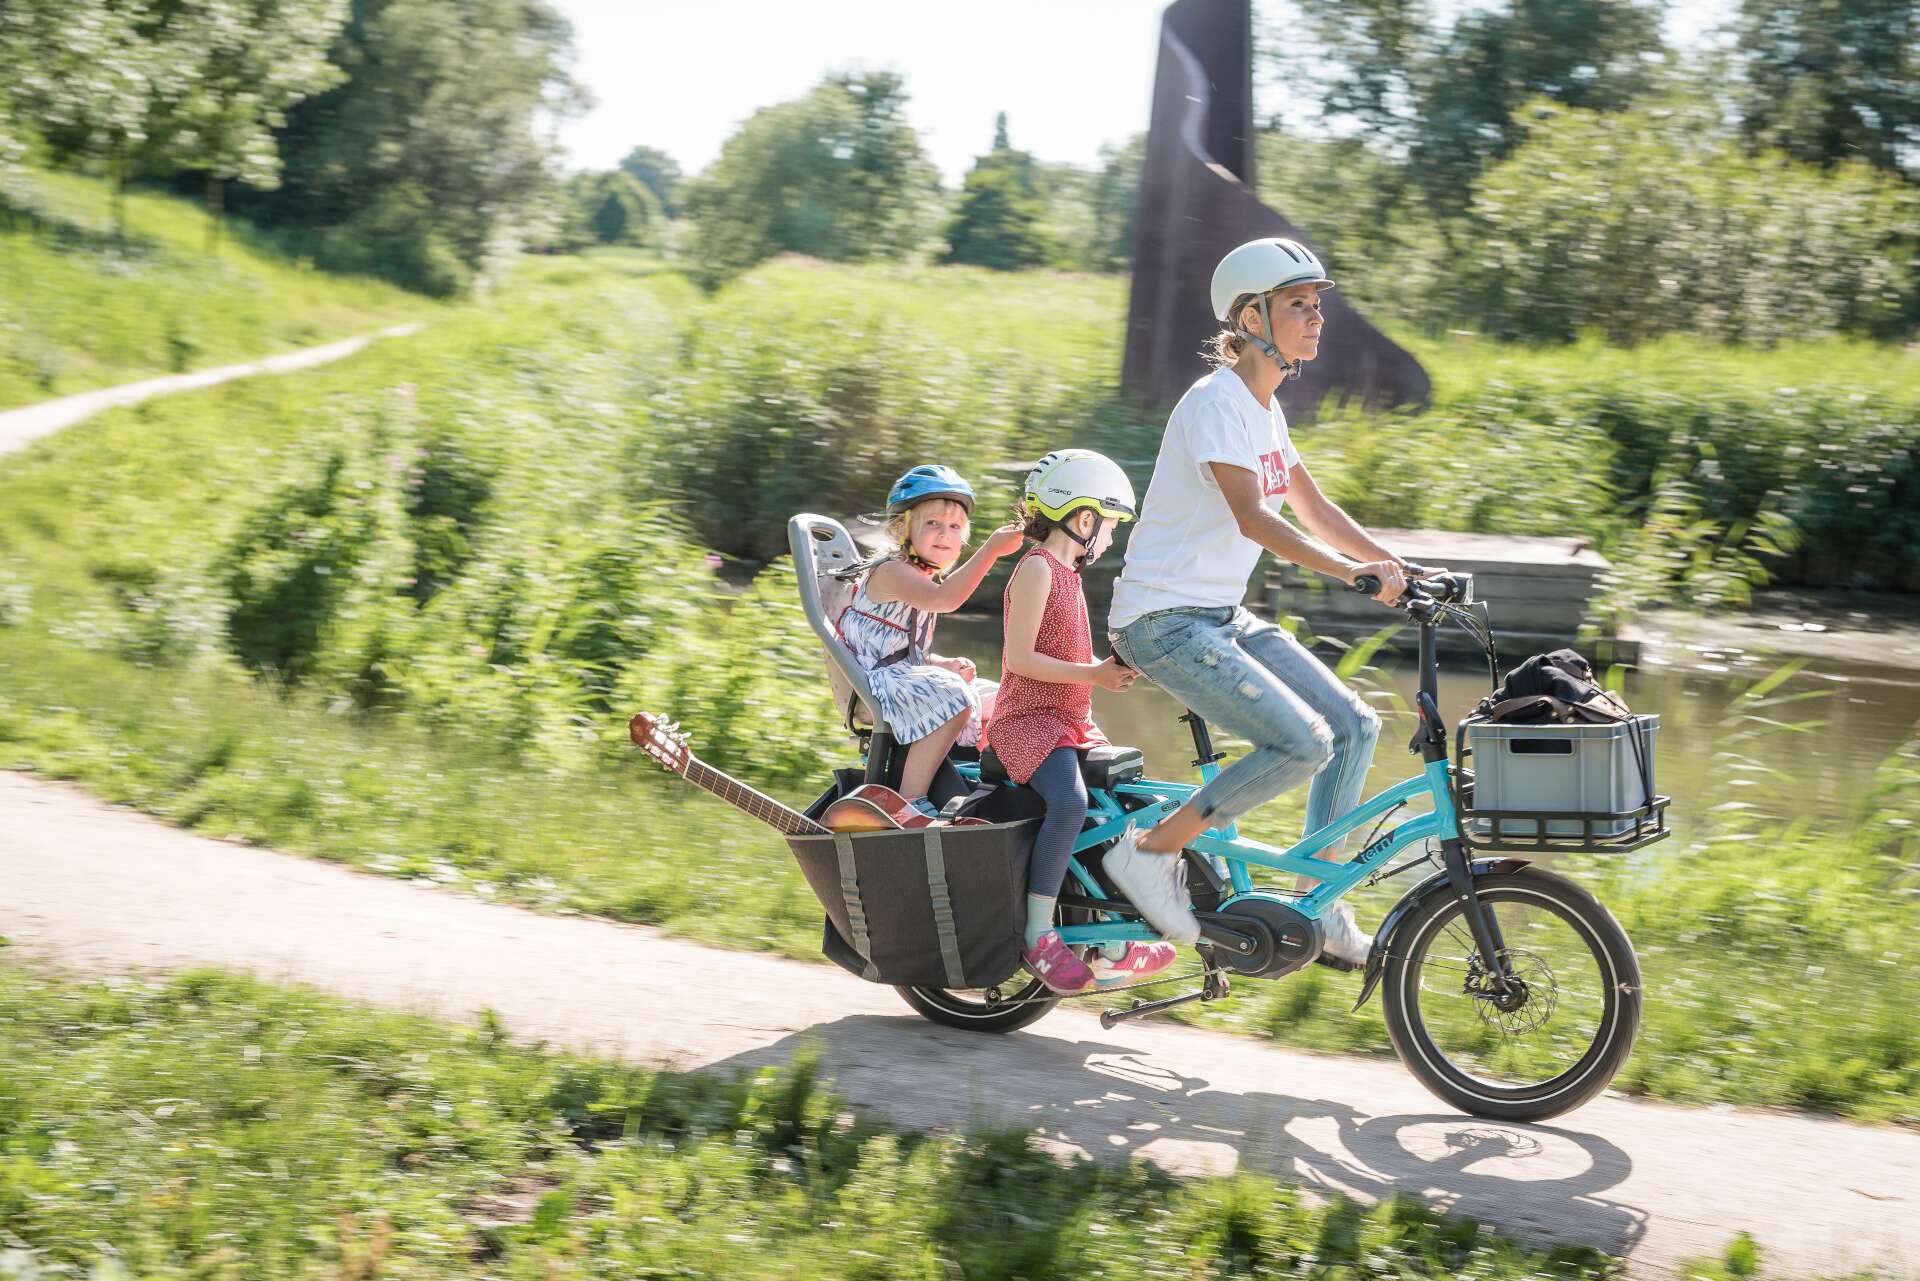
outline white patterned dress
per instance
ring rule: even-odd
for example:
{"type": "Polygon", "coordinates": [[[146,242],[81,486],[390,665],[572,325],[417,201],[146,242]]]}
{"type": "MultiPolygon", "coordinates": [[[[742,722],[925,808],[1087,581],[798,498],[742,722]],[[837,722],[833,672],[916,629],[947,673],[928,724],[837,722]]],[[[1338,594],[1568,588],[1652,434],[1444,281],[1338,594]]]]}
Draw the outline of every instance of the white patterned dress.
{"type": "Polygon", "coordinates": [[[935,616],[898,601],[876,602],[867,594],[867,579],[862,577],[852,602],[836,622],[838,633],[866,674],[881,712],[900,742],[914,742],[932,733],[965,708],[974,713],[957,740],[959,746],[976,747],[998,686],[995,682],[977,678],[970,682],[953,672],[925,663],[931,653],[935,616]]]}

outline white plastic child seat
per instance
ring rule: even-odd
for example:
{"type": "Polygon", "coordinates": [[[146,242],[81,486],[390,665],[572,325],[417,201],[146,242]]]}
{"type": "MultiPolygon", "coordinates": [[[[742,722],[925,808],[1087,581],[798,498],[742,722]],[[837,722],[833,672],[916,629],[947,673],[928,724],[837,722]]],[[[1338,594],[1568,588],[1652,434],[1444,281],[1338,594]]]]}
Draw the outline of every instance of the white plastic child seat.
{"type": "Polygon", "coordinates": [[[825,650],[828,679],[837,705],[850,730],[865,728],[892,731],[875,710],[877,705],[865,674],[837,633],[835,624],[841,612],[850,604],[857,588],[857,577],[847,573],[863,559],[860,550],[844,526],[833,518],[802,512],[789,520],[789,539],[804,612],[825,650]]]}

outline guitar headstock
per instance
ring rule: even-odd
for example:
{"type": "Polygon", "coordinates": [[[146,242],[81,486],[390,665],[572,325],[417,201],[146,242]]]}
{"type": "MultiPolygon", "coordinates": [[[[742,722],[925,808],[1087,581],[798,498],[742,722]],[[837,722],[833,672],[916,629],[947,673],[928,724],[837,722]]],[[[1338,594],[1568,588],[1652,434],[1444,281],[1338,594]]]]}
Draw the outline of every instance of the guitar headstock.
{"type": "Polygon", "coordinates": [[[640,713],[631,718],[629,728],[632,740],[661,766],[674,773],[685,775],[692,759],[686,735],[673,723],[652,714],[640,713]]]}

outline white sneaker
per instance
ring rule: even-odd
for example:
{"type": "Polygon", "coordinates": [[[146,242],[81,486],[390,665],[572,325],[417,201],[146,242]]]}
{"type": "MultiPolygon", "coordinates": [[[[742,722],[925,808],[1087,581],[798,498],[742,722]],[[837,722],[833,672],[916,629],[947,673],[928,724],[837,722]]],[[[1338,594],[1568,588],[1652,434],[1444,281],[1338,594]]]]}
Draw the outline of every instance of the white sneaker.
{"type": "Polygon", "coordinates": [[[1192,910],[1190,896],[1185,883],[1184,860],[1179,856],[1140,851],[1135,827],[1131,823],[1106,853],[1102,862],[1110,879],[1147,921],[1169,941],[1178,944],[1193,944],[1200,936],[1200,925],[1192,910]]]}
{"type": "Polygon", "coordinates": [[[1373,943],[1373,937],[1358,928],[1352,907],[1343,901],[1335,904],[1329,913],[1321,918],[1324,934],[1323,954],[1359,967],[1366,965],[1373,943]]]}

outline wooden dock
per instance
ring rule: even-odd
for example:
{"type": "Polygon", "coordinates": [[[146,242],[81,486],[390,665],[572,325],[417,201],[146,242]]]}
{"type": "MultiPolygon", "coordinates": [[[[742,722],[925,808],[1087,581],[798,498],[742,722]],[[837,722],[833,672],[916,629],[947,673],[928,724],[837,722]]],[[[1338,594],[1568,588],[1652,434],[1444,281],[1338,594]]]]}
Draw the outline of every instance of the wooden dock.
{"type": "MultiPolygon", "coordinates": [[[[1517,659],[1540,650],[1575,644],[1583,624],[1590,622],[1608,562],[1582,539],[1488,535],[1446,531],[1374,529],[1381,543],[1419,564],[1474,574],[1475,598],[1489,603],[1493,630],[1502,655],[1517,659]]],[[[1269,564],[1264,586],[1264,609],[1271,617],[1298,616],[1317,635],[1345,639],[1373,634],[1393,618],[1374,601],[1343,589],[1332,581],[1293,566],[1269,564]]],[[[1635,663],[1639,644],[1631,638],[1603,637],[1585,643],[1597,660],[1635,663]]],[[[1448,627],[1439,633],[1443,651],[1473,650],[1472,642],[1460,629],[1448,627]]]]}

